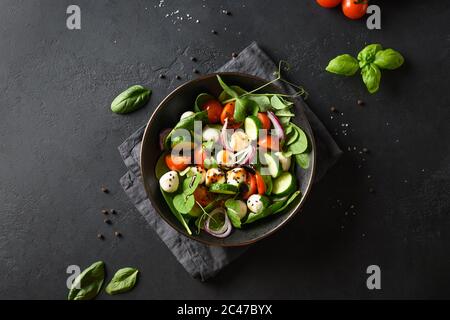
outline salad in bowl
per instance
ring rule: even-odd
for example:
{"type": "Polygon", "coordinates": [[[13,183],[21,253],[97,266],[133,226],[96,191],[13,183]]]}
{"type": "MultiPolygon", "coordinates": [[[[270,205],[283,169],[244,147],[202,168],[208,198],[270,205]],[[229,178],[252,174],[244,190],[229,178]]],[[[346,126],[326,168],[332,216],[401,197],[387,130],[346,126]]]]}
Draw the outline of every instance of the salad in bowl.
{"type": "MultiPolygon", "coordinates": [[[[173,127],[161,129],[159,133],[159,142],[161,151],[154,166],[154,174],[158,182],[159,191],[179,226],[190,236],[205,233],[210,237],[224,239],[242,230],[250,230],[261,222],[286,213],[293,202],[299,203],[301,198],[305,196],[305,181],[299,181],[299,172],[309,170],[312,163],[313,143],[309,125],[306,131],[300,124],[295,124],[296,108],[292,99],[303,93],[298,92],[294,95],[264,92],[272,83],[267,83],[249,92],[234,83],[225,83],[219,74],[214,79],[220,85],[221,91],[215,95],[211,92],[203,92],[196,95],[194,100],[185,102],[193,106],[188,110],[179,113],[178,122],[164,124],[173,127]]],[[[308,190],[312,175],[311,171],[308,175],[308,190]]]]}

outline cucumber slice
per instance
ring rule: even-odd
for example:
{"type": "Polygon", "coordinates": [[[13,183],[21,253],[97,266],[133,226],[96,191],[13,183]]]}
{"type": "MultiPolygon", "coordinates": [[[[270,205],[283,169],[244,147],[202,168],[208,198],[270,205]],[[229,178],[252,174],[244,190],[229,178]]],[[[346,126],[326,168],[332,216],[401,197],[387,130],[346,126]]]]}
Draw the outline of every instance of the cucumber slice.
{"type": "Polygon", "coordinates": [[[262,125],[259,119],[255,116],[250,116],[245,119],[244,124],[245,132],[250,139],[253,140],[257,140],[259,132],[259,129],[261,129],[262,125]]]}
{"type": "Polygon", "coordinates": [[[239,190],[237,186],[229,184],[214,183],[209,187],[209,191],[213,193],[228,194],[234,194],[238,193],[239,190]]]}
{"type": "Polygon", "coordinates": [[[280,176],[273,181],[273,185],[272,194],[278,196],[284,196],[289,194],[296,190],[296,180],[294,176],[290,173],[288,172],[283,172],[280,176]]]}
{"type": "Polygon", "coordinates": [[[264,154],[264,155],[268,168],[270,175],[274,178],[278,177],[281,172],[282,171],[280,162],[278,158],[274,155],[267,153],[264,154]]]}

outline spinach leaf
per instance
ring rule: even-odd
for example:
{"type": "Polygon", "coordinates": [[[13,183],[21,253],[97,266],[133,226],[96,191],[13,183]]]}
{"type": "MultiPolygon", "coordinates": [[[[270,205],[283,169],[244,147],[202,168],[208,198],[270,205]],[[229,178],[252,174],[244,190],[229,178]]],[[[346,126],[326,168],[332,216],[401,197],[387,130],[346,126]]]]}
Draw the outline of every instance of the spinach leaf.
{"type": "Polygon", "coordinates": [[[283,128],[286,130],[284,130],[286,135],[289,135],[292,131],[293,133],[293,127],[289,124],[285,126],[287,127],[283,128]]]}
{"type": "Polygon", "coordinates": [[[196,173],[196,175],[191,177],[187,177],[183,182],[183,194],[188,195],[190,195],[194,193],[200,183],[202,176],[202,174],[198,173],[196,173]]]}
{"type": "Polygon", "coordinates": [[[277,95],[273,95],[270,101],[273,108],[279,110],[284,109],[288,107],[277,95]]]}
{"type": "Polygon", "coordinates": [[[152,91],[140,85],[134,85],[127,89],[121,93],[112,101],[111,105],[111,109],[114,113],[123,114],[129,113],[134,111],[138,109],[144,105],[149,99],[152,91]]]}
{"type": "Polygon", "coordinates": [[[175,197],[171,194],[164,191],[165,190],[160,189],[163,196],[172,213],[183,226],[190,236],[192,233],[183,215],[177,210],[175,206],[174,199],[176,196],[175,197]]]}
{"type": "Polygon", "coordinates": [[[262,175],[262,176],[266,189],[265,193],[266,195],[270,195],[272,191],[273,187],[272,179],[270,175],[262,175]]]}
{"type": "Polygon", "coordinates": [[[232,199],[228,199],[225,203],[226,211],[229,218],[233,226],[237,228],[241,228],[241,221],[239,217],[238,212],[240,208],[240,206],[237,200],[232,199]]]}
{"type": "Polygon", "coordinates": [[[359,61],[359,65],[361,69],[362,68],[367,65],[371,63],[375,60],[376,53],[381,50],[382,50],[382,46],[379,44],[371,44],[369,45],[368,45],[363,49],[359,52],[357,57],[359,61]]]}
{"type": "Polygon", "coordinates": [[[122,293],[129,291],[134,288],[139,270],[130,267],[126,267],[118,270],[115,274],[105,289],[106,292],[111,295],[122,293]]]}
{"type": "Polygon", "coordinates": [[[299,166],[304,169],[306,169],[309,167],[310,159],[309,154],[305,153],[300,153],[302,154],[297,154],[295,155],[296,161],[299,166]]]}
{"type": "Polygon", "coordinates": [[[220,85],[226,93],[227,94],[233,98],[238,98],[239,94],[234,90],[226,84],[223,81],[219,75],[217,75],[217,78],[220,85]]]}
{"type": "Polygon", "coordinates": [[[297,126],[293,123],[291,124],[296,132],[297,130],[298,135],[297,139],[288,146],[288,150],[292,152],[292,154],[300,154],[306,151],[308,146],[308,140],[306,135],[302,129],[297,126]]]}
{"type": "Polygon", "coordinates": [[[400,67],[404,62],[404,59],[402,55],[398,52],[392,49],[388,49],[384,50],[381,50],[376,53],[374,62],[379,68],[393,70],[400,67]]]}
{"type": "Polygon", "coordinates": [[[370,93],[374,93],[378,91],[381,78],[381,73],[379,68],[375,64],[371,63],[371,64],[365,66],[361,71],[362,79],[370,93]]]}
{"type": "Polygon", "coordinates": [[[286,201],[279,202],[283,204],[282,206],[275,209],[273,209],[273,214],[280,212],[287,208],[288,205],[300,194],[301,194],[300,190],[296,190],[286,201]]]}
{"type": "Polygon", "coordinates": [[[202,93],[198,95],[195,101],[194,110],[195,112],[199,112],[202,111],[202,107],[207,101],[211,100],[215,100],[215,98],[211,95],[207,93],[202,93]]]}
{"type": "Polygon", "coordinates": [[[196,120],[201,121],[203,121],[207,119],[207,110],[197,112],[192,115],[185,118],[179,121],[169,134],[167,136],[164,142],[164,146],[168,149],[170,149],[171,143],[171,139],[174,132],[178,129],[185,129],[191,131],[195,130],[194,129],[194,123],[196,120]]]}
{"type": "Polygon", "coordinates": [[[266,217],[272,214],[273,212],[272,205],[268,207],[264,209],[264,210],[257,214],[252,212],[252,213],[249,214],[244,224],[249,224],[266,217]]]}
{"type": "Polygon", "coordinates": [[[326,66],[326,71],[337,74],[342,75],[349,76],[353,75],[357,72],[359,68],[358,61],[350,55],[348,54],[344,54],[338,56],[330,61],[327,67],[326,66]]]}
{"type": "Polygon", "coordinates": [[[248,100],[247,100],[243,98],[237,98],[235,101],[235,108],[233,118],[234,116],[235,121],[239,122],[243,122],[245,119],[246,115],[246,111],[248,100]]]}
{"type": "Polygon", "coordinates": [[[104,269],[104,263],[101,261],[99,261],[94,263],[77,276],[74,281],[70,289],[68,296],[68,300],[89,300],[95,298],[99,292],[102,286],[104,279],[105,272],[104,269]]]}
{"type": "Polygon", "coordinates": [[[256,103],[259,108],[260,111],[263,112],[267,111],[270,107],[270,99],[268,96],[264,95],[248,95],[250,96],[246,96],[246,98],[256,103]]]}
{"type": "Polygon", "coordinates": [[[284,126],[288,125],[291,119],[291,117],[283,116],[278,116],[278,118],[281,124],[284,126]]]}
{"type": "MultiPolygon", "coordinates": [[[[241,96],[247,93],[247,91],[238,86],[233,85],[228,87],[230,88],[236,92],[239,96],[241,96]]],[[[230,96],[225,90],[223,91],[222,91],[218,98],[219,101],[223,103],[223,102],[232,98],[234,97],[230,96]]]]}
{"type": "Polygon", "coordinates": [[[287,137],[285,144],[288,146],[295,142],[299,137],[300,134],[298,130],[294,129],[287,137]]]}
{"type": "Polygon", "coordinates": [[[291,117],[295,117],[295,114],[290,111],[290,110],[286,108],[287,109],[277,110],[275,113],[275,115],[279,117],[280,116],[291,117]]]}
{"type": "Polygon", "coordinates": [[[195,199],[193,195],[191,194],[185,195],[187,194],[181,193],[183,194],[177,194],[173,199],[173,203],[175,208],[179,213],[186,214],[190,212],[194,206],[195,204],[195,199]]]}

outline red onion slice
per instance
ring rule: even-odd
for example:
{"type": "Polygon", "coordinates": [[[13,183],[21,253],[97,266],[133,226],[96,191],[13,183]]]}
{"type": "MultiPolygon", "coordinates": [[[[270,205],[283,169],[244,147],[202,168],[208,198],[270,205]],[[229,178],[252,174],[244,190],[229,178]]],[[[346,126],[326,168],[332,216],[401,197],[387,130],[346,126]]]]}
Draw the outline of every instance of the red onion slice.
{"type": "Polygon", "coordinates": [[[173,129],[171,128],[166,128],[161,131],[159,135],[159,139],[160,149],[163,150],[164,150],[164,142],[167,136],[170,132],[173,129]]]}
{"type": "Polygon", "coordinates": [[[233,150],[229,144],[228,140],[227,133],[228,118],[226,118],[224,122],[224,124],[221,131],[221,143],[225,148],[225,149],[229,151],[233,151],[233,150]]]}
{"type": "Polygon", "coordinates": [[[223,208],[215,208],[210,214],[207,219],[205,223],[205,231],[212,235],[213,236],[220,238],[224,238],[228,236],[231,232],[232,230],[232,226],[230,221],[226,212],[223,208]],[[212,217],[217,214],[223,214],[225,218],[224,224],[220,230],[212,230],[209,225],[210,223],[211,217],[212,217]]]}
{"type": "Polygon", "coordinates": [[[267,111],[267,114],[271,122],[275,129],[280,140],[284,140],[285,137],[283,128],[279,120],[276,116],[272,111],[267,111]]]}

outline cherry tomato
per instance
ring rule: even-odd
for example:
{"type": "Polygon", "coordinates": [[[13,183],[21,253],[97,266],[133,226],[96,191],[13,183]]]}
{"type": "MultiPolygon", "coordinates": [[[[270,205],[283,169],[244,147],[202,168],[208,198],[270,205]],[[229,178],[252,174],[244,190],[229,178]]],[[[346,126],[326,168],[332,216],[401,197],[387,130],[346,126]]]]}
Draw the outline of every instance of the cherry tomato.
{"type": "Polygon", "coordinates": [[[220,118],[222,125],[226,121],[224,120],[228,118],[228,124],[227,128],[233,129],[237,128],[241,126],[241,123],[236,122],[234,119],[235,103],[233,102],[228,102],[224,107],[221,114],[220,118]]]}
{"type": "Polygon", "coordinates": [[[359,0],[343,0],[342,3],[342,10],[345,16],[346,16],[351,19],[358,19],[362,17],[366,14],[366,11],[368,6],[368,2],[367,0],[363,1],[359,0]]]}
{"type": "Polygon", "coordinates": [[[257,190],[259,195],[264,195],[266,191],[266,187],[263,179],[261,175],[257,172],[256,171],[255,176],[257,186],[257,190]]]}
{"type": "Polygon", "coordinates": [[[268,135],[267,136],[260,138],[259,142],[258,140],[258,145],[266,149],[274,150],[275,151],[279,151],[279,143],[277,144],[275,144],[273,140],[274,139],[272,136],[268,135]]]}
{"type": "Polygon", "coordinates": [[[196,201],[200,203],[203,206],[207,206],[212,200],[213,202],[213,196],[208,191],[207,187],[203,186],[204,185],[199,185],[196,189],[193,194],[196,201]]]}
{"type": "Polygon", "coordinates": [[[269,118],[266,113],[259,113],[258,112],[257,117],[260,121],[262,125],[262,129],[264,129],[269,130],[271,126],[271,122],[269,118]]]}
{"type": "Polygon", "coordinates": [[[172,156],[171,154],[167,154],[165,157],[165,162],[167,166],[170,170],[179,171],[186,169],[190,162],[190,157],[180,156],[172,156]]]}
{"type": "Polygon", "coordinates": [[[221,115],[223,108],[219,101],[215,100],[210,100],[206,102],[201,106],[202,111],[203,110],[207,110],[208,119],[210,123],[219,123],[221,115]]]}
{"type": "Polygon", "coordinates": [[[246,183],[248,186],[248,191],[243,194],[243,199],[248,199],[252,194],[256,194],[257,192],[257,188],[256,179],[254,175],[248,172],[247,171],[246,179],[246,183]]]}
{"type": "Polygon", "coordinates": [[[321,6],[326,8],[330,8],[335,7],[340,4],[342,0],[316,0],[317,3],[321,6]]]}
{"type": "Polygon", "coordinates": [[[199,166],[203,168],[204,166],[204,161],[206,157],[206,153],[202,146],[198,147],[194,150],[194,163],[199,166]]]}

